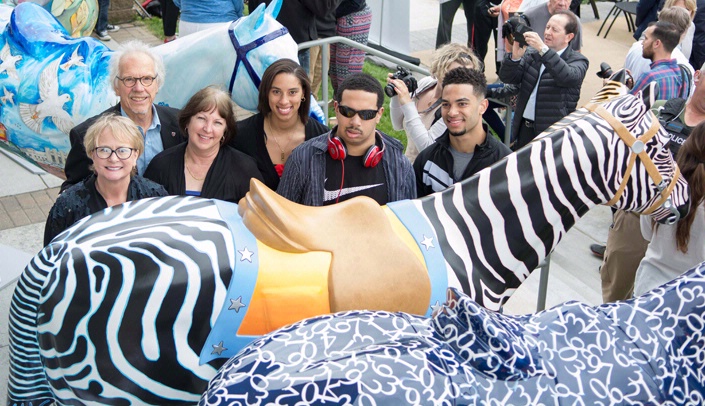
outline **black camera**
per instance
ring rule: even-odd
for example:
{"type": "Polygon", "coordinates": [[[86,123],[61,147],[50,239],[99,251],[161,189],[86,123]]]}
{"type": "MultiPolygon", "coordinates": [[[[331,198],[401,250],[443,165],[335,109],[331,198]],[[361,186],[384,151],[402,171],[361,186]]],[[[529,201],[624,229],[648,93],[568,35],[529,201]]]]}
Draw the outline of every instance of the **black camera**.
{"type": "Polygon", "coordinates": [[[600,66],[600,71],[595,74],[600,78],[604,79],[608,79],[613,75],[613,71],[609,64],[605,62],[602,62],[600,66]]]}
{"type": "MultiPolygon", "coordinates": [[[[401,66],[397,66],[397,71],[393,74],[392,78],[402,80],[408,89],[409,94],[413,95],[413,93],[418,89],[418,84],[416,78],[412,76],[411,72],[407,69],[401,66]]],[[[389,97],[392,97],[398,94],[397,93],[395,87],[390,83],[384,87],[385,94],[389,97]]]]}
{"type": "Polygon", "coordinates": [[[515,15],[508,19],[502,26],[502,36],[508,39],[511,46],[515,40],[521,47],[527,46],[524,36],[525,33],[534,31],[528,24],[528,20],[522,15],[515,15]]]}

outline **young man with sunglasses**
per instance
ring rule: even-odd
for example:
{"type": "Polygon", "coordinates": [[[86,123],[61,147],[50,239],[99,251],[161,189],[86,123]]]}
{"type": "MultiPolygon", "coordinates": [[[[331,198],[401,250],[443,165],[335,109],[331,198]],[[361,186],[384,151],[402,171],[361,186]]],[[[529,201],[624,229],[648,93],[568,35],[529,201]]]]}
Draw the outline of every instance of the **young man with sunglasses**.
{"type": "Polygon", "coordinates": [[[487,127],[483,124],[482,115],[488,107],[488,101],[485,97],[486,89],[486,79],[483,73],[477,70],[463,67],[459,67],[449,71],[443,78],[441,98],[441,114],[447,129],[435,142],[420,153],[414,163],[418,196],[423,196],[446,189],[455,183],[466,179],[511,153],[510,149],[487,132],[487,127]]]}
{"type": "Polygon", "coordinates": [[[90,166],[92,162],[83,145],[86,131],[98,118],[107,114],[115,114],[128,117],[137,125],[144,138],[144,153],[140,155],[137,164],[138,174],[142,175],[152,158],[161,151],[186,141],[177,123],[180,110],[164,106],[158,106],[153,103],[166,74],[162,60],[145,44],[138,41],[132,41],[123,45],[122,50],[112,58],[110,69],[114,91],[120,99],[119,103],[96,116],[90,118],[70,131],[71,148],[67,157],[64,169],[66,180],[61,187],[62,192],[72,185],[81,181],[91,175],[90,166]]]}
{"type": "Polygon", "coordinates": [[[337,89],[335,107],[338,125],[329,132],[307,141],[294,150],[286,164],[277,192],[291,201],[310,206],[329,205],[359,196],[368,196],[382,205],[394,201],[417,197],[413,170],[410,163],[403,154],[403,147],[400,142],[376,129],[384,110],[382,106],[384,95],[380,82],[369,74],[359,73],[348,76],[337,89]]]}

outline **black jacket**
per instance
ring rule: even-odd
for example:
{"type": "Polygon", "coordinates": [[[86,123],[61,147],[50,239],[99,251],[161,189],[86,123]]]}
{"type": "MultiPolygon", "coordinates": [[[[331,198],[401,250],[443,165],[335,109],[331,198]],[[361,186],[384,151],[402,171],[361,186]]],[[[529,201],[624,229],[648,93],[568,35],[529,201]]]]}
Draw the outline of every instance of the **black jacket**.
{"type": "Polygon", "coordinates": [[[450,137],[448,129],[432,144],[421,152],[417,157],[413,165],[416,178],[417,194],[420,197],[444,190],[453,184],[469,178],[478,172],[500,160],[512,152],[508,147],[487,132],[485,127],[486,139],[482,144],[476,146],[473,156],[460,179],[454,179],[452,174],[454,161],[450,148],[450,137]]]}
{"type": "MultiPolygon", "coordinates": [[[[98,115],[90,118],[73,128],[70,132],[69,136],[70,138],[71,148],[67,157],[64,169],[66,180],[61,187],[62,192],[72,185],[77,183],[91,175],[90,167],[92,160],[85,151],[84,140],[88,128],[100,117],[106,114],[121,114],[119,102],[116,106],[111,107],[98,115]]],[[[180,110],[170,107],[155,105],[161,125],[160,132],[164,150],[177,145],[186,140],[178,124],[178,117],[180,110]]]]}
{"type": "MultiPolygon", "coordinates": [[[[264,115],[259,113],[247,119],[238,122],[236,136],[231,139],[230,146],[245,153],[254,159],[266,185],[272,190],[276,190],[280,181],[280,177],[275,169],[275,165],[272,161],[267,150],[265,142],[264,121],[264,115]]],[[[311,139],[328,132],[329,128],[313,119],[309,119],[305,126],[305,140],[311,139]]]]}
{"type": "Polygon", "coordinates": [[[580,97],[580,91],[589,63],[588,59],[580,53],[574,51],[568,46],[560,57],[554,50],[550,49],[542,56],[531,47],[518,62],[511,59],[511,54],[507,54],[504,59],[499,72],[499,79],[508,84],[521,85],[512,124],[512,139],[517,139],[523,114],[532,91],[538,80],[541,64],[545,66],[537,92],[535,122],[535,130],[538,135],[556,122],[575,110],[580,97]]]}
{"type": "MultiPolygon", "coordinates": [[[[326,14],[331,10],[333,10],[338,2],[334,0],[285,0],[282,3],[277,19],[283,26],[287,28],[291,36],[297,44],[308,41],[318,39],[315,18],[326,18],[326,14]]],[[[254,10],[259,4],[264,3],[269,4],[272,0],[249,0],[249,9],[254,10]]]]}
{"type": "MultiPolygon", "coordinates": [[[[55,237],[83,218],[108,207],[107,203],[97,190],[95,185],[96,175],[92,173],[89,177],[68,188],[67,192],[60,194],[50,211],[46,222],[44,236],[44,246],[48,245],[55,237]]],[[[154,182],[136,175],[132,177],[128,187],[127,202],[152,197],[166,196],[167,192],[162,186],[154,182]]]]}
{"type": "Polygon", "coordinates": [[[690,59],[690,65],[696,69],[700,69],[705,62],[705,0],[697,0],[697,8],[696,13],[693,19],[693,23],[695,26],[695,30],[692,49],[690,59]]]}
{"type": "MultiPolygon", "coordinates": [[[[237,203],[248,191],[251,177],[262,181],[262,177],[253,158],[225,144],[220,149],[205,178],[200,197],[218,199],[237,203]]],[[[144,177],[164,186],[170,195],[186,195],[186,183],[184,171],[186,142],[164,151],[155,156],[144,173],[144,177]]]]}

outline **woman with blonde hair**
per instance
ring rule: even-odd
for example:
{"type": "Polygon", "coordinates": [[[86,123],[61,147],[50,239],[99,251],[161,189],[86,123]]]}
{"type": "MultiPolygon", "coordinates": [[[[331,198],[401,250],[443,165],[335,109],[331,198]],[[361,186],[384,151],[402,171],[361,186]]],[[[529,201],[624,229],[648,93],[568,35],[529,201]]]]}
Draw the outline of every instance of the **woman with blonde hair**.
{"type": "Polygon", "coordinates": [[[679,45],[680,49],[687,59],[689,59],[692,51],[693,40],[695,31],[695,25],[693,21],[697,8],[696,0],[666,0],[663,7],[662,11],[674,7],[680,7],[687,10],[690,18],[690,23],[679,45]]]}
{"type": "Polygon", "coordinates": [[[432,144],[447,129],[442,119],[438,119],[437,112],[440,112],[442,83],[443,78],[448,71],[458,67],[481,69],[481,63],[472,50],[465,46],[455,43],[449,43],[436,50],[430,68],[431,76],[425,77],[419,80],[417,89],[412,96],[402,80],[394,78],[390,73],[386,82],[395,87],[396,95],[391,98],[390,104],[391,118],[394,129],[399,130],[404,129],[407,135],[407,146],[405,155],[413,162],[420,151],[432,144]]]}
{"type": "Polygon", "coordinates": [[[89,215],[110,207],[134,200],[151,197],[163,196],[167,194],[162,186],[137,175],[137,160],[144,150],[143,137],[134,122],[126,117],[109,114],[100,117],[88,128],[84,141],[85,150],[93,162],[90,168],[94,174],[67,189],[59,196],[51,209],[45,226],[44,245],[48,245],[54,238],[79,220],[89,215]]]}
{"type": "Polygon", "coordinates": [[[637,270],[634,287],[634,295],[638,296],[671,280],[704,261],[705,261],[705,122],[701,122],[692,131],[678,152],[677,162],[682,174],[688,183],[691,197],[690,210],[687,215],[674,225],[654,225],[649,216],[641,216],[641,231],[644,239],[650,241],[646,253],[637,270]]]}

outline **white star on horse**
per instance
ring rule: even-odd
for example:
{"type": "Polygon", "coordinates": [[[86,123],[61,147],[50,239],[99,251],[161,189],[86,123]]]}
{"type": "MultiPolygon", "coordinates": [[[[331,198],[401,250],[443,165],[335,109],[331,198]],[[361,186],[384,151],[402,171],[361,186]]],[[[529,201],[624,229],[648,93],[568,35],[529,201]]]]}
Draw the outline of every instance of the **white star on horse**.
{"type": "Polygon", "coordinates": [[[7,72],[8,76],[16,80],[19,80],[19,76],[16,69],[16,64],[22,59],[22,55],[12,56],[8,43],[6,43],[0,52],[0,59],[3,61],[0,64],[0,73],[7,72]]]}
{"type": "Polygon", "coordinates": [[[75,48],[73,52],[68,61],[60,65],[61,70],[67,70],[71,68],[72,66],[85,67],[84,58],[83,56],[78,55],[78,48],[75,48]]]}
{"type": "Polygon", "coordinates": [[[8,91],[6,87],[3,87],[3,96],[0,97],[0,101],[4,104],[10,104],[14,105],[14,95],[12,92],[8,91]]]}
{"type": "Polygon", "coordinates": [[[60,59],[56,59],[46,68],[42,71],[39,82],[40,100],[38,104],[19,103],[20,111],[20,115],[25,124],[36,133],[40,133],[45,118],[50,118],[57,128],[64,133],[68,134],[74,124],[68,112],[63,109],[63,105],[72,99],[68,93],[59,94],[58,71],[60,59]]]}

